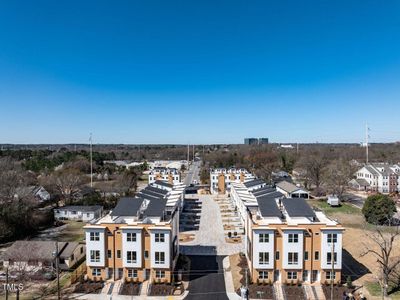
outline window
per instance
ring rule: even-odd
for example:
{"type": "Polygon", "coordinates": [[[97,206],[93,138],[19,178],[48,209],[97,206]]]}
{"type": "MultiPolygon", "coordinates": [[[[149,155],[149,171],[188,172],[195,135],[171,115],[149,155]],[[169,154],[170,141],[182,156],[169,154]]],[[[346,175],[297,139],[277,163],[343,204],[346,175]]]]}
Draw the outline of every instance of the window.
{"type": "Polygon", "coordinates": [[[259,271],[259,277],[257,278],[262,279],[265,280],[263,279],[268,279],[268,271],[259,271]]]}
{"type": "Polygon", "coordinates": [[[269,234],[264,233],[260,233],[259,236],[259,243],[269,243],[269,234]]]}
{"type": "Polygon", "coordinates": [[[155,264],[164,264],[165,262],[165,252],[155,252],[155,264]]]}
{"type": "Polygon", "coordinates": [[[128,269],[127,273],[127,277],[130,278],[137,278],[138,276],[138,271],[135,269],[128,269]]]}
{"type": "Polygon", "coordinates": [[[304,255],[304,259],[306,262],[309,258],[308,257],[308,251],[305,251],[304,255]]]}
{"type": "Polygon", "coordinates": [[[319,253],[317,250],[314,255],[314,259],[317,260],[319,260],[319,253]]]}
{"type": "Polygon", "coordinates": [[[93,262],[100,262],[100,251],[98,250],[90,250],[90,261],[93,262]]]}
{"type": "Polygon", "coordinates": [[[137,256],[136,251],[127,251],[127,263],[136,263],[137,261],[137,256]]]}
{"type": "Polygon", "coordinates": [[[93,268],[92,271],[92,276],[101,276],[101,269],[99,268],[93,268]]]}
{"type": "MultiPolygon", "coordinates": [[[[329,252],[327,254],[327,264],[330,265],[332,264],[332,254],[333,253],[329,252]]],[[[334,255],[334,262],[336,265],[337,261],[337,252],[335,252],[334,255]]]]}
{"type": "Polygon", "coordinates": [[[98,232],[90,232],[90,241],[99,241],[100,239],[100,233],[98,232]]]}
{"type": "Polygon", "coordinates": [[[287,272],[287,276],[288,280],[296,280],[297,278],[297,272],[292,271],[288,271],[290,272],[287,272]]]}
{"type": "Polygon", "coordinates": [[[156,270],[156,278],[161,279],[161,278],[165,278],[165,272],[166,271],[156,270]]]}
{"type": "Polygon", "coordinates": [[[288,252],[288,263],[289,265],[298,264],[298,253],[296,252],[288,252]]]}
{"type": "Polygon", "coordinates": [[[160,242],[165,242],[165,234],[163,233],[155,233],[155,242],[162,243],[160,242]]]}
{"type": "Polygon", "coordinates": [[[112,258],[112,251],[110,250],[108,250],[107,253],[108,258],[112,258]]]}
{"type": "Polygon", "coordinates": [[[331,271],[327,271],[326,274],[326,280],[333,280],[331,279],[335,280],[336,278],[336,274],[337,273],[333,272],[333,275],[331,271]]]}
{"type": "Polygon", "coordinates": [[[136,242],[136,233],[133,233],[129,232],[126,234],[126,238],[127,242],[136,242]]]}
{"type": "Polygon", "coordinates": [[[86,216],[89,217],[90,217],[90,213],[86,213],[86,216]]]}
{"type": "Polygon", "coordinates": [[[269,252],[259,252],[259,263],[260,265],[269,264],[269,252]]]}
{"type": "Polygon", "coordinates": [[[280,258],[280,253],[281,252],[277,251],[275,253],[275,260],[279,260],[280,258]]]}
{"type": "Polygon", "coordinates": [[[144,253],[144,258],[147,259],[148,259],[149,255],[147,250],[145,250],[144,253]]]}
{"type": "Polygon", "coordinates": [[[291,243],[298,243],[298,234],[289,234],[288,237],[288,242],[291,243]]]}
{"type": "Polygon", "coordinates": [[[327,243],[337,243],[337,234],[335,233],[331,233],[327,234],[327,243]]]}
{"type": "Polygon", "coordinates": [[[121,258],[121,250],[117,250],[117,258],[121,258]]]}

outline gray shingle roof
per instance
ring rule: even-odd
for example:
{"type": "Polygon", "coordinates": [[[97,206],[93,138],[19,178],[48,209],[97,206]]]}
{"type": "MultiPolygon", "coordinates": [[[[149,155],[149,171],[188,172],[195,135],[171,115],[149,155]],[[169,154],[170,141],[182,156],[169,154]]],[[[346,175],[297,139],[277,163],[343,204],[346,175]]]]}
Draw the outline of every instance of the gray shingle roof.
{"type": "Polygon", "coordinates": [[[302,198],[286,198],[282,200],[283,205],[285,208],[287,212],[290,217],[316,217],[315,213],[306,201],[302,198]]]}
{"type": "Polygon", "coordinates": [[[78,211],[88,212],[92,211],[96,211],[103,208],[103,207],[99,205],[87,206],[76,205],[74,206],[67,206],[56,208],[58,210],[78,211]]]}
{"type": "Polygon", "coordinates": [[[135,197],[122,197],[118,202],[118,203],[111,213],[111,216],[136,216],[141,206],[144,199],[143,198],[135,197]]]}
{"type": "Polygon", "coordinates": [[[282,181],[278,183],[277,182],[276,186],[289,193],[292,193],[296,191],[301,189],[304,190],[303,188],[298,187],[295,185],[289,182],[285,181],[282,181]]]}
{"type": "Polygon", "coordinates": [[[162,195],[166,195],[168,192],[167,190],[159,189],[161,188],[154,187],[150,185],[149,185],[144,189],[155,193],[157,193],[162,195]]]}
{"type": "Polygon", "coordinates": [[[263,180],[259,179],[253,179],[255,180],[251,180],[243,183],[247,188],[258,185],[266,183],[263,180]]]}
{"type": "Polygon", "coordinates": [[[152,201],[151,199],[146,209],[143,214],[145,215],[143,216],[154,217],[162,217],[164,212],[167,201],[166,199],[153,199],[152,201]]]}
{"type": "Polygon", "coordinates": [[[265,196],[261,196],[263,197],[258,197],[257,200],[260,212],[263,218],[264,217],[279,217],[283,216],[276,202],[275,197],[265,196]]]}

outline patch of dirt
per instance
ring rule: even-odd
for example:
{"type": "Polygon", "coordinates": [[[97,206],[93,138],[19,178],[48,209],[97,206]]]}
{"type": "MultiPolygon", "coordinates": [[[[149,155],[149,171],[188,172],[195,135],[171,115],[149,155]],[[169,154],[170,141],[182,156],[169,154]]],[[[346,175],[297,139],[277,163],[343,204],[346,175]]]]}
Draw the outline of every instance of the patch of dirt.
{"type": "Polygon", "coordinates": [[[193,234],[185,234],[181,233],[180,235],[179,233],[179,241],[183,243],[188,242],[190,242],[194,240],[195,239],[195,235],[193,234]]]}
{"type": "Polygon", "coordinates": [[[79,283],[75,286],[74,291],[74,293],[94,293],[99,294],[102,289],[104,285],[102,282],[98,282],[86,281],[88,282],[79,283]]]}
{"type": "MultiPolygon", "coordinates": [[[[305,298],[305,297],[302,286],[292,285],[283,285],[282,287],[287,297],[287,299],[296,300],[304,300],[305,298]]],[[[336,299],[341,299],[339,298],[333,298],[336,299]]]]}
{"type": "Polygon", "coordinates": [[[233,244],[237,243],[241,243],[242,240],[241,237],[237,237],[233,238],[225,238],[225,241],[228,243],[233,243],[233,244]]]}
{"type": "Polygon", "coordinates": [[[139,283],[130,282],[126,282],[122,285],[120,294],[123,295],[138,295],[140,294],[141,284],[139,283]]]}

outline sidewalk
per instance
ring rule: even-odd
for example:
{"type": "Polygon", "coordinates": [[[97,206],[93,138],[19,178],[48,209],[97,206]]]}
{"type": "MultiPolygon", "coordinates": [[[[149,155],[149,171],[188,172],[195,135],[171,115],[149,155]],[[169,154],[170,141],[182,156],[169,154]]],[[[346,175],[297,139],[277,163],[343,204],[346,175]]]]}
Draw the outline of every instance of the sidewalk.
{"type": "Polygon", "coordinates": [[[230,270],[230,265],[229,256],[226,256],[223,260],[224,278],[225,282],[225,286],[227,297],[231,300],[239,300],[242,298],[235,292],[234,287],[233,280],[231,271],[230,270]]]}

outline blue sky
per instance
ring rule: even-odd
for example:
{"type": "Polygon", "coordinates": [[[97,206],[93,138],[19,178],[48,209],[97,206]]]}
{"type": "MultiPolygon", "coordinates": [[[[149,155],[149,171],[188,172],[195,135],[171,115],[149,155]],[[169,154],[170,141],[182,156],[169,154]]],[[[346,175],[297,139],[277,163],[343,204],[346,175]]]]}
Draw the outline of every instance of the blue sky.
{"type": "Polygon", "coordinates": [[[269,137],[272,142],[357,142],[363,140],[365,121],[370,123],[372,142],[400,141],[400,1],[231,1],[4,1],[0,2],[0,143],[63,143],[86,142],[91,131],[96,143],[241,143],[244,137],[269,137]]]}

